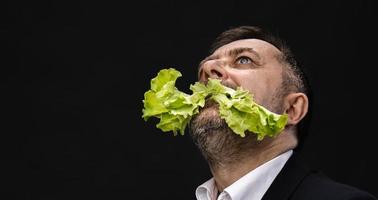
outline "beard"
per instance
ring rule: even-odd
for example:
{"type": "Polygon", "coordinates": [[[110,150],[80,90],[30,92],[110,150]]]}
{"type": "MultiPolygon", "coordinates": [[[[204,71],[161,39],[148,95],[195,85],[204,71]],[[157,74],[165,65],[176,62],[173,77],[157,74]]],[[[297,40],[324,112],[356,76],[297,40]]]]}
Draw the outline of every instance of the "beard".
{"type": "MultiPolygon", "coordinates": [[[[250,132],[247,132],[245,137],[242,137],[234,133],[228,126],[225,120],[220,117],[219,110],[219,106],[214,100],[207,100],[205,106],[201,108],[199,114],[193,117],[189,125],[189,132],[194,142],[198,147],[210,166],[214,168],[218,166],[241,162],[241,161],[255,151],[268,144],[273,138],[266,138],[261,141],[258,141],[256,135],[250,132]]],[[[277,111],[282,109],[282,104],[273,104],[273,101],[277,103],[278,97],[274,96],[271,101],[266,107],[277,111]],[[277,106],[270,106],[275,105],[277,106]]]]}

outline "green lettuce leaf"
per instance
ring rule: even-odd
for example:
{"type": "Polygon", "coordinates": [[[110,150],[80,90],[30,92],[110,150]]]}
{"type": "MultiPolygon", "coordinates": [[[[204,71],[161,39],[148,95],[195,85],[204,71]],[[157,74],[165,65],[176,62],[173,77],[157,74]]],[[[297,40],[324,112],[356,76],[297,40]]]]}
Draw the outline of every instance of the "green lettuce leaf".
{"type": "Polygon", "coordinates": [[[221,118],[225,120],[234,133],[239,135],[244,138],[246,133],[255,133],[258,140],[262,140],[265,136],[274,137],[284,129],[288,118],[286,114],[280,115],[272,112],[254,102],[251,94],[239,86],[236,90],[222,85],[220,80],[214,79],[209,79],[207,85],[197,82],[190,86],[191,95],[179,91],[175,86],[176,79],[182,76],[180,72],[172,68],[161,70],[156,77],[151,80],[151,89],[144,94],[144,107],[142,116],[146,122],[151,117],[156,117],[161,121],[155,126],[165,132],[172,131],[176,136],[178,131],[182,136],[185,132],[185,129],[191,118],[199,112],[199,108],[204,106],[206,98],[211,98],[219,104],[219,111],[221,118]]]}
{"type": "Polygon", "coordinates": [[[194,95],[189,95],[180,91],[175,87],[175,83],[178,77],[181,77],[181,73],[173,68],[161,70],[156,77],[151,80],[151,89],[144,94],[144,101],[143,99],[144,106],[142,118],[147,121],[151,117],[155,117],[160,119],[160,122],[155,126],[165,132],[173,131],[176,136],[178,131],[182,136],[189,121],[193,115],[197,114],[199,110],[199,106],[203,106],[205,102],[205,98],[207,94],[204,93],[204,87],[197,84],[193,85],[192,90],[196,91],[194,95]]]}

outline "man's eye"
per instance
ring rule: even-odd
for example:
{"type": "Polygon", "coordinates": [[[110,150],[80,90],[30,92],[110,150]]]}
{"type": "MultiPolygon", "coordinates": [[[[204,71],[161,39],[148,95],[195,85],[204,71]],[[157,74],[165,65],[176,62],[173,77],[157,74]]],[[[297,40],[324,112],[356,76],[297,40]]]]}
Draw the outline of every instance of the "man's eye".
{"type": "Polygon", "coordinates": [[[238,58],[237,61],[238,64],[247,64],[252,63],[252,60],[248,57],[242,56],[238,58]]]}

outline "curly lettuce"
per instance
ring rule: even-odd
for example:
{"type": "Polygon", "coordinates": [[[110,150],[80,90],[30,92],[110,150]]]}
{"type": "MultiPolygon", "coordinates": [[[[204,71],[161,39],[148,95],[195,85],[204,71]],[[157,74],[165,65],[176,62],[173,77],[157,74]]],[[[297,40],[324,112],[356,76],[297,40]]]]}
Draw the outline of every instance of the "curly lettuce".
{"type": "Polygon", "coordinates": [[[185,129],[191,118],[199,112],[199,108],[204,106],[207,98],[214,99],[219,105],[219,109],[220,117],[225,120],[234,133],[239,135],[244,138],[246,133],[255,133],[258,140],[262,140],[265,136],[273,137],[280,133],[284,128],[287,122],[288,117],[286,114],[280,115],[272,112],[254,102],[251,94],[246,90],[240,87],[235,90],[221,84],[220,80],[214,79],[209,79],[207,85],[197,82],[190,86],[191,95],[185,93],[178,90],[175,86],[176,80],[183,75],[174,68],[160,70],[156,77],[151,80],[151,89],[145,93],[143,103],[144,105],[142,118],[146,121],[151,117],[156,117],[161,121],[155,126],[165,132],[172,131],[176,136],[178,132],[184,136],[185,129]]]}

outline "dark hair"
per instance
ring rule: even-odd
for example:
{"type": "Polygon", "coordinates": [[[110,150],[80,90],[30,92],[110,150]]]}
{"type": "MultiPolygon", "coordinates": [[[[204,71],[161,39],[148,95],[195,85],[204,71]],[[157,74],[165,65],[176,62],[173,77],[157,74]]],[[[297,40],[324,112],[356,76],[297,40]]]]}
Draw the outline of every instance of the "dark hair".
{"type": "Polygon", "coordinates": [[[313,96],[309,81],[304,71],[303,67],[299,65],[294,55],[291,50],[287,44],[283,39],[276,35],[270,32],[259,27],[253,26],[239,26],[241,27],[232,28],[221,33],[215,40],[211,46],[210,53],[211,54],[220,47],[237,40],[248,39],[259,39],[267,42],[273,45],[283,53],[277,58],[281,61],[286,64],[288,70],[285,70],[283,81],[284,93],[295,92],[302,92],[306,94],[309,100],[309,109],[307,115],[298,123],[297,128],[297,135],[299,143],[295,150],[301,149],[305,139],[308,135],[310,123],[312,115],[312,106],[313,96]]]}

